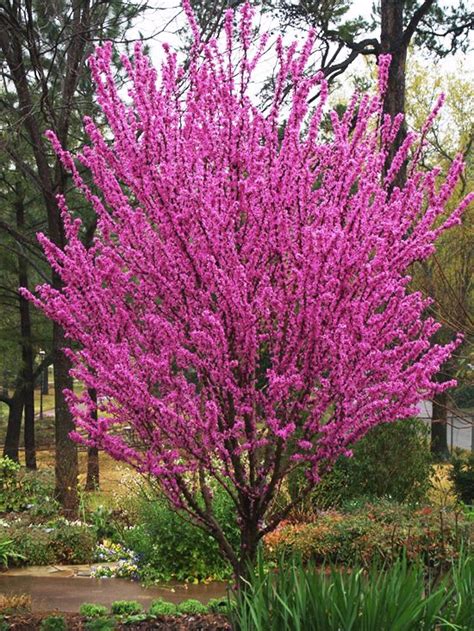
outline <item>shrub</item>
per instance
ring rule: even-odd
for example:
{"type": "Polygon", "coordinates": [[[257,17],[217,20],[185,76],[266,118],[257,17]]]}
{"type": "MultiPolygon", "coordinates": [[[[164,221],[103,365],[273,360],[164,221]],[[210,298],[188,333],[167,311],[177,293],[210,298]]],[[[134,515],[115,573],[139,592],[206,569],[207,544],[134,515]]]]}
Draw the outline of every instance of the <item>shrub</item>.
{"type": "Polygon", "coordinates": [[[0,529],[0,540],[4,537],[11,540],[12,553],[17,556],[11,559],[14,565],[48,565],[56,563],[92,563],[96,543],[95,536],[92,530],[83,524],[60,519],[44,524],[27,525],[23,524],[15,525],[15,528],[0,529]]]}
{"type": "Polygon", "coordinates": [[[62,616],[51,615],[46,618],[41,622],[40,629],[42,631],[67,631],[67,624],[65,618],[62,616]]]}
{"type": "Polygon", "coordinates": [[[178,611],[180,614],[191,615],[203,615],[208,613],[208,609],[206,605],[195,599],[189,599],[184,601],[178,605],[178,611]]]}
{"type": "Polygon", "coordinates": [[[19,561],[23,559],[22,555],[18,553],[15,549],[14,540],[7,538],[2,534],[0,537],[0,568],[7,568],[10,561],[19,561]]]}
{"type": "Polygon", "coordinates": [[[229,610],[229,600],[226,598],[213,598],[208,601],[207,606],[208,611],[215,614],[227,614],[229,610]]]}
{"type": "Polygon", "coordinates": [[[472,453],[467,457],[463,458],[459,454],[452,459],[452,467],[449,476],[453,483],[458,498],[463,502],[468,505],[474,504],[474,453],[472,453]]]}
{"type": "Polygon", "coordinates": [[[129,616],[139,614],[141,614],[143,610],[143,606],[139,603],[135,601],[114,601],[111,606],[111,613],[122,616],[129,616]]]}
{"type": "MultiPolygon", "coordinates": [[[[307,509],[326,509],[340,506],[346,501],[361,497],[373,499],[387,497],[399,502],[418,502],[425,499],[430,485],[431,459],[427,425],[419,419],[408,419],[400,421],[384,424],[371,429],[369,433],[352,448],[353,454],[352,458],[343,457],[338,460],[330,473],[315,487],[306,504],[307,509]]],[[[296,496],[303,477],[303,471],[298,471],[289,479],[289,490],[292,497],[296,496]]]]}
{"type": "Polygon", "coordinates": [[[162,599],[156,599],[151,605],[149,609],[149,614],[153,616],[168,616],[177,615],[178,609],[176,605],[170,602],[166,601],[162,599]]]}
{"type": "Polygon", "coordinates": [[[79,613],[83,616],[89,618],[94,618],[106,616],[108,614],[108,610],[105,606],[98,604],[85,603],[80,606],[79,613]]]}
{"type": "MultiPolygon", "coordinates": [[[[184,519],[176,511],[169,508],[166,500],[156,496],[152,499],[142,496],[139,508],[138,526],[123,532],[124,544],[140,556],[140,578],[147,580],[200,580],[209,578],[224,579],[231,575],[231,568],[222,557],[215,541],[212,537],[184,519]]],[[[235,509],[227,495],[217,489],[214,494],[214,511],[219,522],[225,525],[226,534],[237,548],[239,539],[235,515],[235,509]]]]}
{"type": "Polygon", "coordinates": [[[116,624],[114,619],[110,618],[93,618],[95,619],[88,620],[85,624],[85,629],[88,631],[111,631],[116,628],[116,624]]]}
{"type": "Polygon", "coordinates": [[[116,627],[114,618],[93,618],[87,621],[84,626],[88,631],[112,631],[116,627]]]}
{"type": "Polygon", "coordinates": [[[24,499],[19,478],[20,465],[14,461],[7,457],[0,457],[0,512],[4,512],[20,510],[24,507],[24,499]]]}
{"type": "Polygon", "coordinates": [[[367,567],[376,562],[393,563],[404,555],[411,561],[420,560],[431,566],[444,566],[457,554],[462,543],[469,539],[470,525],[461,513],[439,511],[426,507],[414,510],[407,506],[382,501],[377,504],[369,504],[344,513],[335,511],[323,513],[310,523],[284,524],[264,538],[264,546],[266,558],[274,562],[282,555],[299,554],[305,560],[311,560],[317,563],[333,562],[351,566],[359,564],[367,567]]]}

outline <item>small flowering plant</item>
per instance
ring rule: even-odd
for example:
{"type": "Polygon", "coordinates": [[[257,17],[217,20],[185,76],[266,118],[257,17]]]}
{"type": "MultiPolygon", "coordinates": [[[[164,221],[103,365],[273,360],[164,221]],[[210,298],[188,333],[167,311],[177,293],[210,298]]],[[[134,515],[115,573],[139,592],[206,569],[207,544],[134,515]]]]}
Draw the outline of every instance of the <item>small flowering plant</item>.
{"type": "Polygon", "coordinates": [[[97,578],[112,577],[136,580],[140,579],[139,564],[139,556],[132,551],[117,543],[105,540],[103,543],[97,545],[94,557],[94,561],[102,563],[110,563],[113,565],[101,565],[93,568],[91,575],[97,578]]]}
{"type": "Polygon", "coordinates": [[[322,73],[308,74],[306,66],[316,41],[312,30],[302,47],[277,40],[276,49],[280,67],[270,105],[265,111],[252,100],[252,82],[258,62],[269,41],[266,34],[253,46],[251,3],[244,4],[239,17],[227,11],[222,42],[202,40],[188,0],[182,1],[195,37],[189,64],[179,67],[176,54],[167,45],[160,76],[138,45],[132,58],[121,58],[131,85],[126,99],[114,80],[112,44],[99,47],[88,61],[108,130],[86,116],[84,123],[89,142],[75,157],[61,147],[53,132],[48,135],[63,165],[97,213],[97,230],[91,248],[81,242],[81,225],[60,196],[66,244],[62,250],[43,234],[38,237],[63,288],[42,285],[30,299],[61,326],[74,345],[66,351],[73,365],[72,374],[86,385],[82,392],[67,395],[78,429],[73,439],[102,450],[158,481],[169,502],[213,536],[239,577],[255,557],[258,544],[292,509],[291,503],[270,514],[270,507],[286,475],[302,466],[306,480],[296,501],[305,496],[338,458],[375,425],[415,414],[417,401],[453,384],[440,384],[433,378],[460,340],[444,346],[430,343],[439,326],[425,311],[430,301],[408,290],[410,265],[431,255],[439,234],[458,222],[472,195],[448,215],[445,208],[463,170],[462,156],[455,157],[444,182],[439,171],[418,168],[429,119],[420,140],[410,132],[386,168],[402,118],[384,115],[383,104],[390,58],[380,55],[378,93],[354,95],[344,114],[331,113],[332,137],[319,133],[329,88],[322,73]],[[239,550],[232,546],[214,508],[212,488],[222,487],[235,506],[241,532],[239,550]],[[403,187],[395,186],[397,172],[408,161],[408,177],[403,187]],[[320,102],[311,110],[307,98],[317,90],[320,102]],[[91,172],[93,188],[80,176],[84,168],[91,172]],[[88,395],[92,389],[98,393],[98,405],[88,395]],[[289,107],[282,103],[289,90],[289,107]]]}

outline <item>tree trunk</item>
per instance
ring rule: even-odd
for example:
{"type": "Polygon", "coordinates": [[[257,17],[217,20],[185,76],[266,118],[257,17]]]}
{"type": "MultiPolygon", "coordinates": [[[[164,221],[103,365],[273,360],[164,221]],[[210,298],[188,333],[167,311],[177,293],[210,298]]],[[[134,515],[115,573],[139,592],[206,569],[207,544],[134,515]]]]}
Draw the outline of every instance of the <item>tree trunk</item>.
{"type": "Polygon", "coordinates": [[[13,396],[9,398],[2,396],[2,401],[6,403],[9,407],[8,421],[4,447],[3,456],[15,461],[19,463],[19,446],[21,430],[21,426],[23,407],[23,390],[21,381],[21,377],[18,377],[13,396]]]}
{"type": "MultiPolygon", "coordinates": [[[[97,447],[89,447],[87,458],[87,474],[85,488],[86,491],[91,491],[99,489],[99,453],[97,447]]],[[[89,389],[88,393],[91,399],[97,404],[97,394],[95,389],[89,389]]],[[[97,411],[97,407],[95,407],[92,415],[94,420],[97,421],[98,416],[97,411]]]]}
{"type": "Polygon", "coordinates": [[[73,390],[73,380],[69,373],[71,367],[70,362],[61,349],[67,346],[62,328],[54,322],[53,329],[54,374],[55,406],[56,419],[55,426],[55,447],[56,451],[55,468],[56,480],[55,495],[66,513],[72,516],[77,515],[78,503],[77,485],[78,471],[78,457],[76,444],[69,437],[70,432],[75,429],[73,419],[66,402],[63,391],[66,389],[73,390]]]}
{"type": "MultiPolygon", "coordinates": [[[[22,361],[22,381],[24,405],[24,430],[25,464],[28,469],[36,470],[35,430],[34,403],[33,354],[30,309],[29,301],[19,295],[19,302],[22,361]]],[[[25,226],[24,193],[20,182],[17,182],[16,189],[15,207],[18,232],[23,232],[25,226]]],[[[18,259],[18,274],[19,286],[28,288],[28,264],[25,257],[19,254],[18,259]]]]}
{"type": "Polygon", "coordinates": [[[431,429],[431,452],[436,459],[444,461],[448,460],[450,456],[447,437],[447,392],[436,393],[432,402],[433,407],[431,429]]]}
{"type": "MultiPolygon", "coordinates": [[[[406,83],[405,79],[408,44],[405,40],[403,19],[405,0],[382,0],[381,5],[381,52],[391,54],[391,61],[386,92],[384,99],[384,112],[393,117],[400,113],[405,113],[405,101],[406,83]]],[[[387,163],[388,168],[396,152],[402,143],[406,135],[406,125],[404,121],[388,154],[387,163]]],[[[394,182],[395,186],[403,186],[406,180],[406,164],[404,164],[397,175],[394,182]]]]}

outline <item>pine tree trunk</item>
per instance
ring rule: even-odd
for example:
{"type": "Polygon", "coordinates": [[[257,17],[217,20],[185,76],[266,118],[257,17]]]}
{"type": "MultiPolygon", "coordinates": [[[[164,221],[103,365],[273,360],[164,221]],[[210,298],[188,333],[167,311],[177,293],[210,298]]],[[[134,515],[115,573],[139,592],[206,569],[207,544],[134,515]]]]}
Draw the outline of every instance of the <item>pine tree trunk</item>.
{"type": "MultiPolygon", "coordinates": [[[[388,83],[384,99],[384,112],[393,117],[400,113],[405,113],[406,74],[407,44],[404,40],[404,30],[403,17],[405,1],[401,0],[381,0],[381,49],[383,53],[388,53],[392,56],[388,79],[388,83]]],[[[406,135],[405,121],[401,126],[394,143],[390,149],[387,161],[387,169],[390,164],[397,150],[402,143],[406,135]]],[[[403,186],[406,180],[406,164],[404,164],[393,182],[395,186],[403,186]]]]}
{"type": "Polygon", "coordinates": [[[77,483],[78,473],[78,456],[76,444],[69,437],[70,432],[75,429],[73,419],[66,402],[63,392],[66,388],[72,390],[73,386],[73,381],[69,373],[71,367],[70,362],[61,349],[67,346],[62,328],[54,322],[53,329],[55,412],[56,416],[55,429],[55,448],[56,452],[55,465],[55,476],[56,482],[55,493],[56,497],[61,504],[65,513],[71,516],[77,515],[78,503],[77,483]]]}
{"type": "MultiPolygon", "coordinates": [[[[19,299],[22,365],[22,370],[24,409],[24,431],[25,463],[27,468],[33,470],[37,469],[36,458],[34,403],[33,355],[30,309],[30,303],[20,295],[19,299]]],[[[18,232],[23,232],[25,225],[24,194],[21,183],[17,182],[16,189],[15,207],[18,232]]],[[[26,258],[20,254],[18,258],[18,276],[19,286],[28,288],[28,264],[26,258]]]]}

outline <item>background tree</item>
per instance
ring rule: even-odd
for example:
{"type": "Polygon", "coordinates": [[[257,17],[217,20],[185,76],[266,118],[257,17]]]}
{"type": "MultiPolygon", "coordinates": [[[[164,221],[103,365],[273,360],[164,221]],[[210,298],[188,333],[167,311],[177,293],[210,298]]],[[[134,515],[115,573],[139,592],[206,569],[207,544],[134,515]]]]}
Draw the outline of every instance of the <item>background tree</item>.
{"type": "MultiPolygon", "coordinates": [[[[29,184],[34,186],[41,197],[43,212],[41,224],[45,223],[48,234],[57,245],[65,246],[64,230],[56,199],[58,193],[68,194],[70,184],[66,173],[49,149],[44,139],[46,129],[53,129],[65,147],[74,147],[82,138],[82,115],[93,110],[92,95],[85,61],[96,43],[108,38],[121,39],[133,21],[146,7],[144,2],[131,3],[120,0],[61,0],[47,3],[37,0],[5,0],[0,7],[0,37],[1,65],[4,94],[2,100],[2,146],[6,167],[10,168],[8,160],[29,184]]],[[[77,505],[77,448],[69,439],[73,423],[62,392],[72,386],[69,361],[61,349],[67,345],[62,328],[54,323],[52,340],[55,392],[55,445],[60,457],[56,459],[56,495],[67,511],[75,512],[77,505]]],[[[89,240],[94,228],[93,223],[86,226],[84,238],[89,240]]],[[[53,270],[53,285],[59,288],[61,280],[53,270]]],[[[26,422],[31,426],[31,414],[26,422]]]]}
{"type": "MultiPolygon", "coordinates": [[[[470,373],[468,368],[474,342],[474,278],[473,274],[474,266],[474,210],[471,206],[465,213],[461,224],[441,237],[435,255],[415,266],[414,286],[433,298],[432,312],[443,325],[437,334],[439,341],[448,342],[460,332],[464,335],[463,343],[444,366],[438,377],[442,380],[451,380],[455,376],[463,383],[470,373]]],[[[443,93],[447,96],[444,106],[426,137],[427,144],[424,161],[427,170],[438,164],[444,173],[449,169],[456,155],[461,152],[467,167],[458,185],[450,207],[454,207],[463,196],[474,189],[474,88],[472,72],[460,64],[453,73],[429,72],[413,59],[408,77],[408,125],[421,133],[423,126],[423,119],[429,112],[439,94],[443,93]]],[[[456,414],[452,391],[435,394],[433,401],[432,451],[439,458],[448,459],[447,420],[448,411],[456,414]]]]}
{"type": "Polygon", "coordinates": [[[292,503],[271,513],[271,504],[288,473],[303,466],[307,481],[298,500],[308,493],[336,459],[373,426],[412,414],[420,397],[444,389],[433,377],[459,342],[443,346],[430,344],[438,325],[424,313],[427,303],[419,293],[407,291],[409,267],[433,252],[435,239],[458,220],[472,196],[467,197],[448,217],[444,211],[464,166],[457,157],[438,188],[435,171],[419,171],[420,152],[415,151],[405,187],[395,190],[392,184],[416,140],[410,134],[386,170],[387,159],[402,120],[383,115],[383,93],[388,81],[388,59],[380,57],[380,95],[356,97],[342,117],[332,114],[333,137],[324,143],[318,135],[328,85],[321,74],[304,76],[315,36],[311,33],[300,54],[277,43],[280,71],[269,115],[254,106],[248,93],[258,56],[251,46],[251,9],[247,3],[241,13],[239,62],[234,67],[233,15],[226,13],[224,53],[211,41],[204,46],[188,4],[184,3],[196,38],[187,72],[177,68],[175,55],[169,50],[158,87],[156,72],[137,46],[133,63],[123,58],[130,80],[130,103],[124,103],[113,80],[111,45],[98,49],[90,65],[109,130],[102,133],[92,120],[85,121],[90,143],[74,159],[53,133],[49,135],[57,154],[97,213],[97,233],[90,249],[80,239],[81,224],[60,200],[68,240],[64,249],[42,235],[42,247],[64,286],[43,285],[34,301],[79,344],[68,352],[75,376],[87,386],[82,394],[69,392],[68,399],[78,425],[77,440],[100,448],[157,479],[170,502],[216,539],[238,577],[245,573],[245,562],[254,560],[258,543],[292,509],[292,503]],[[234,550],[213,510],[213,489],[217,484],[228,494],[236,507],[241,533],[240,547],[234,550]],[[292,87],[291,105],[281,129],[283,97],[288,81],[292,87]],[[318,88],[322,99],[308,119],[308,97],[318,88]],[[96,188],[92,190],[80,175],[79,164],[89,168],[96,188]]]}

